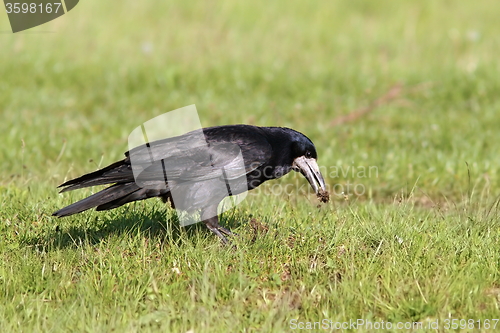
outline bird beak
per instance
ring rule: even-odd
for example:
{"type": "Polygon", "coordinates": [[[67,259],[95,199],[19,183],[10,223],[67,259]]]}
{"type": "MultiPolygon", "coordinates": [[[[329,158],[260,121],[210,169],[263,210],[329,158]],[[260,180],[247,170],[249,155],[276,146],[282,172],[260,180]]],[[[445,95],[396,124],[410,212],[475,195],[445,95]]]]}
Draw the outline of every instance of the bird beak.
{"type": "Polygon", "coordinates": [[[306,178],[314,190],[316,194],[320,194],[320,190],[324,192],[326,188],[324,179],[319,169],[316,159],[312,158],[306,158],[305,156],[301,156],[296,158],[293,162],[292,166],[293,170],[298,171],[306,178]]]}

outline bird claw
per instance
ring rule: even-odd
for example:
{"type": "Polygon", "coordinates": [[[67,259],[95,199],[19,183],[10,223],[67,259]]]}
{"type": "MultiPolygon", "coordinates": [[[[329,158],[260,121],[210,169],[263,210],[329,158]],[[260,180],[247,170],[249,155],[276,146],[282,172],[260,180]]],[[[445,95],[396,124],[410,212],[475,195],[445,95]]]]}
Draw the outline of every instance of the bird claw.
{"type": "Polygon", "coordinates": [[[217,223],[212,222],[204,221],[208,229],[218,236],[225,245],[229,243],[230,243],[226,236],[230,236],[235,237],[233,236],[238,236],[238,234],[232,232],[228,229],[221,226],[217,223]]]}
{"type": "Polygon", "coordinates": [[[232,236],[232,237],[236,236],[240,236],[238,234],[233,232],[228,229],[221,226],[218,226],[217,229],[222,233],[228,236],[232,236]]]}

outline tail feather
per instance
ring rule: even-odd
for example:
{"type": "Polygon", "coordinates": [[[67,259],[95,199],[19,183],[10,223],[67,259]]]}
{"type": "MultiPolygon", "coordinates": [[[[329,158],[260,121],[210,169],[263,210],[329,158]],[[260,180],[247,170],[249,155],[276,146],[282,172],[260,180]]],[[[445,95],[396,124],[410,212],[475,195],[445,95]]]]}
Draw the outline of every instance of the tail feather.
{"type": "Polygon", "coordinates": [[[60,217],[67,216],[82,212],[91,208],[107,204],[108,203],[121,198],[126,197],[141,188],[134,182],[133,183],[117,184],[111,186],[75,203],[74,203],[55,212],[51,215],[60,217]]]}
{"type": "Polygon", "coordinates": [[[68,181],[58,186],[59,188],[66,187],[59,192],[61,193],[91,186],[111,184],[120,182],[125,183],[134,181],[133,173],[129,164],[124,160],[114,163],[102,169],[96,171],[68,181]]]}
{"type": "Polygon", "coordinates": [[[53,213],[53,216],[63,217],[79,213],[94,207],[99,211],[111,209],[121,206],[129,202],[147,199],[153,197],[171,197],[169,188],[163,188],[160,186],[157,188],[143,188],[136,184],[129,160],[128,158],[112,164],[102,169],[96,171],[68,181],[60,185],[59,188],[64,187],[60,192],[64,192],[97,185],[101,185],[114,184],[88,197],[59,210],[53,213]]]}
{"type": "Polygon", "coordinates": [[[157,197],[170,196],[170,189],[153,189],[141,188],[124,196],[118,198],[114,200],[101,205],[97,206],[96,210],[99,211],[113,209],[123,205],[130,202],[148,199],[148,198],[157,197]]]}

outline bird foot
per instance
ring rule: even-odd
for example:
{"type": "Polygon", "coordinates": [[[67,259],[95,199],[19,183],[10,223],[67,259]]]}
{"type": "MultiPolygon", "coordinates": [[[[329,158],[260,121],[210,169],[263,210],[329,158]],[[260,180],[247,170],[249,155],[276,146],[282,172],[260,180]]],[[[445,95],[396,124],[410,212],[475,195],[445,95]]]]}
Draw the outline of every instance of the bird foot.
{"type": "Polygon", "coordinates": [[[210,221],[203,221],[209,230],[213,232],[215,234],[221,239],[224,244],[229,244],[229,240],[225,237],[228,236],[238,236],[238,234],[232,232],[228,229],[221,226],[216,222],[210,221]]]}

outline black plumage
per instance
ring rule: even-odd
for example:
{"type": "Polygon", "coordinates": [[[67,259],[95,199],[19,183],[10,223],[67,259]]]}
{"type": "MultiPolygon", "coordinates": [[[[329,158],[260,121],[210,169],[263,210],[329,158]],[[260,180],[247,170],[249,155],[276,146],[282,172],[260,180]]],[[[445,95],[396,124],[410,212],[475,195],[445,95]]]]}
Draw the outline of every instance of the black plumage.
{"type": "Polygon", "coordinates": [[[62,192],[98,185],[112,185],[86,198],[59,210],[52,215],[61,217],[71,215],[95,207],[98,211],[112,209],[130,202],[156,197],[160,197],[171,202],[176,209],[190,212],[199,211],[201,220],[226,243],[225,235],[233,234],[218,224],[217,207],[222,200],[229,195],[236,195],[255,188],[267,180],[276,179],[294,170],[302,173],[307,179],[318,195],[326,193],[324,181],[316,161],[317,153],[314,145],[305,135],[289,128],[273,127],[261,127],[246,125],[228,125],[207,128],[203,128],[204,140],[199,142],[200,131],[188,133],[178,137],[155,141],[135,148],[126,153],[126,158],[99,170],[66,182],[59,186],[62,192]]]}

